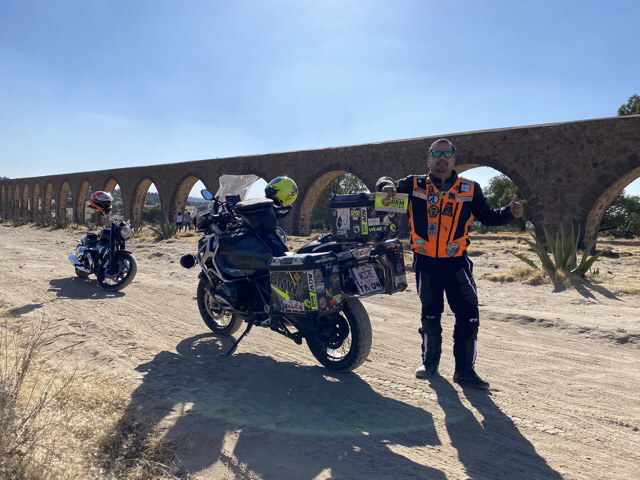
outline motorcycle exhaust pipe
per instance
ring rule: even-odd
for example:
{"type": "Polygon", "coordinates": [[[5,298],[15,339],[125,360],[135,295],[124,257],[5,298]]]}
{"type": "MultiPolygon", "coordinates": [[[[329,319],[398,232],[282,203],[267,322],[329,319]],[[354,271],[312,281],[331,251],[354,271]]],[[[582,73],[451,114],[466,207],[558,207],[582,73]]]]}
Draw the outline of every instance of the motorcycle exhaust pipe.
{"type": "Polygon", "coordinates": [[[85,273],[91,273],[91,270],[86,268],[77,258],[73,253],[69,253],[69,258],[70,260],[77,269],[85,273]]]}
{"type": "Polygon", "coordinates": [[[222,305],[223,310],[234,310],[234,307],[223,297],[219,295],[213,295],[214,300],[222,305]]]}

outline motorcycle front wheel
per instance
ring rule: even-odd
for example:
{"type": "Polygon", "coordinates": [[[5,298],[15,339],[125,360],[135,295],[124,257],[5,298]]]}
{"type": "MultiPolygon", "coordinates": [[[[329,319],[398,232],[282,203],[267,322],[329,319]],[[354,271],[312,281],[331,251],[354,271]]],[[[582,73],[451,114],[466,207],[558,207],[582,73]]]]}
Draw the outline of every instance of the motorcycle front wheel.
{"type": "Polygon", "coordinates": [[[109,261],[107,260],[101,264],[96,274],[99,285],[106,290],[117,291],[123,289],[132,282],[137,272],[137,264],[135,259],[130,253],[122,251],[118,251],[114,254],[115,270],[112,274],[109,271],[109,261]]]}
{"type": "Polygon", "coordinates": [[[313,355],[322,365],[331,370],[338,371],[350,371],[361,365],[368,357],[372,343],[372,330],[369,316],[361,302],[356,298],[347,298],[344,305],[343,311],[318,318],[319,328],[315,335],[306,338],[308,347],[313,355]]]}
{"type": "Polygon", "coordinates": [[[201,279],[198,285],[197,292],[197,303],[202,319],[209,329],[216,334],[222,336],[229,336],[236,332],[242,324],[242,319],[236,315],[222,310],[216,307],[216,303],[209,291],[207,282],[201,279]]]}

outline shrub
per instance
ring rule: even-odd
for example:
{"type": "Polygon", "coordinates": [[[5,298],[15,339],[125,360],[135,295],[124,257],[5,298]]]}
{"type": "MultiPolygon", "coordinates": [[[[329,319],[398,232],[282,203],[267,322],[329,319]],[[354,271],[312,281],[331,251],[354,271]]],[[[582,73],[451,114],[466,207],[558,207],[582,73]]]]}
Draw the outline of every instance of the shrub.
{"type": "Polygon", "coordinates": [[[177,230],[177,226],[170,222],[161,222],[152,226],[151,229],[153,233],[155,238],[159,241],[166,240],[170,238],[175,237],[177,230]]]}
{"type": "MultiPolygon", "coordinates": [[[[556,235],[555,240],[545,228],[544,233],[553,256],[553,261],[547,252],[545,247],[533,233],[531,234],[535,242],[524,240],[534,251],[540,260],[543,268],[551,274],[564,273],[570,273],[582,276],[587,272],[602,253],[602,251],[590,257],[589,254],[592,251],[595,241],[590,242],[584,250],[580,263],[577,262],[580,230],[576,233],[572,225],[570,236],[566,234],[562,226],[560,236],[556,235]]],[[[520,254],[512,254],[536,270],[538,267],[535,263],[526,257],[520,254]]]]}
{"type": "Polygon", "coordinates": [[[12,222],[13,227],[17,227],[25,225],[30,222],[27,219],[20,217],[16,219],[15,218],[12,222]]]}
{"type": "Polygon", "coordinates": [[[45,470],[53,454],[50,442],[46,438],[50,430],[55,427],[56,423],[65,420],[59,415],[52,415],[49,406],[68,386],[72,378],[59,379],[61,370],[59,366],[49,377],[44,379],[39,376],[34,366],[45,339],[46,324],[41,319],[22,341],[19,337],[8,325],[6,316],[5,323],[0,326],[0,349],[3,353],[0,357],[0,478],[39,478],[45,470]]]}
{"type": "Polygon", "coordinates": [[[71,225],[73,220],[69,217],[54,217],[53,222],[52,228],[55,230],[60,229],[68,229],[71,225]]]}

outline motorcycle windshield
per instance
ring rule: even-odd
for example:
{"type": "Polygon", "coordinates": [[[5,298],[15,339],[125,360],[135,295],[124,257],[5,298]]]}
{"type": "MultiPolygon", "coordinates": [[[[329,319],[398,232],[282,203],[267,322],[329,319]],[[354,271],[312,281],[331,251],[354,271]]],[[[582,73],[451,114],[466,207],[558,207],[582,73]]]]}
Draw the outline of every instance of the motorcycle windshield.
{"type": "Polygon", "coordinates": [[[219,200],[224,201],[228,195],[240,195],[241,200],[264,197],[264,188],[267,182],[263,179],[252,174],[247,175],[222,175],[219,179],[220,189],[216,192],[216,196],[219,200]]]}

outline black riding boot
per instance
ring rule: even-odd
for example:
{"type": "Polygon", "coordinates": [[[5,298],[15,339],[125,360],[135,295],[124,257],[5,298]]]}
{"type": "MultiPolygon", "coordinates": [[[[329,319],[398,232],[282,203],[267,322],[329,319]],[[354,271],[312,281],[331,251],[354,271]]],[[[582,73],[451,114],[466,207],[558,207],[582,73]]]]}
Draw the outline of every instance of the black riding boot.
{"type": "Polygon", "coordinates": [[[426,378],[437,373],[441,355],[442,339],[442,335],[430,335],[426,333],[422,327],[418,331],[422,338],[422,357],[423,363],[417,368],[415,373],[417,378],[426,378]]]}
{"type": "Polygon", "coordinates": [[[476,338],[465,341],[459,340],[454,343],[454,353],[456,364],[453,380],[456,383],[463,384],[474,388],[485,389],[489,389],[490,384],[479,376],[475,371],[476,343],[476,338]]]}

